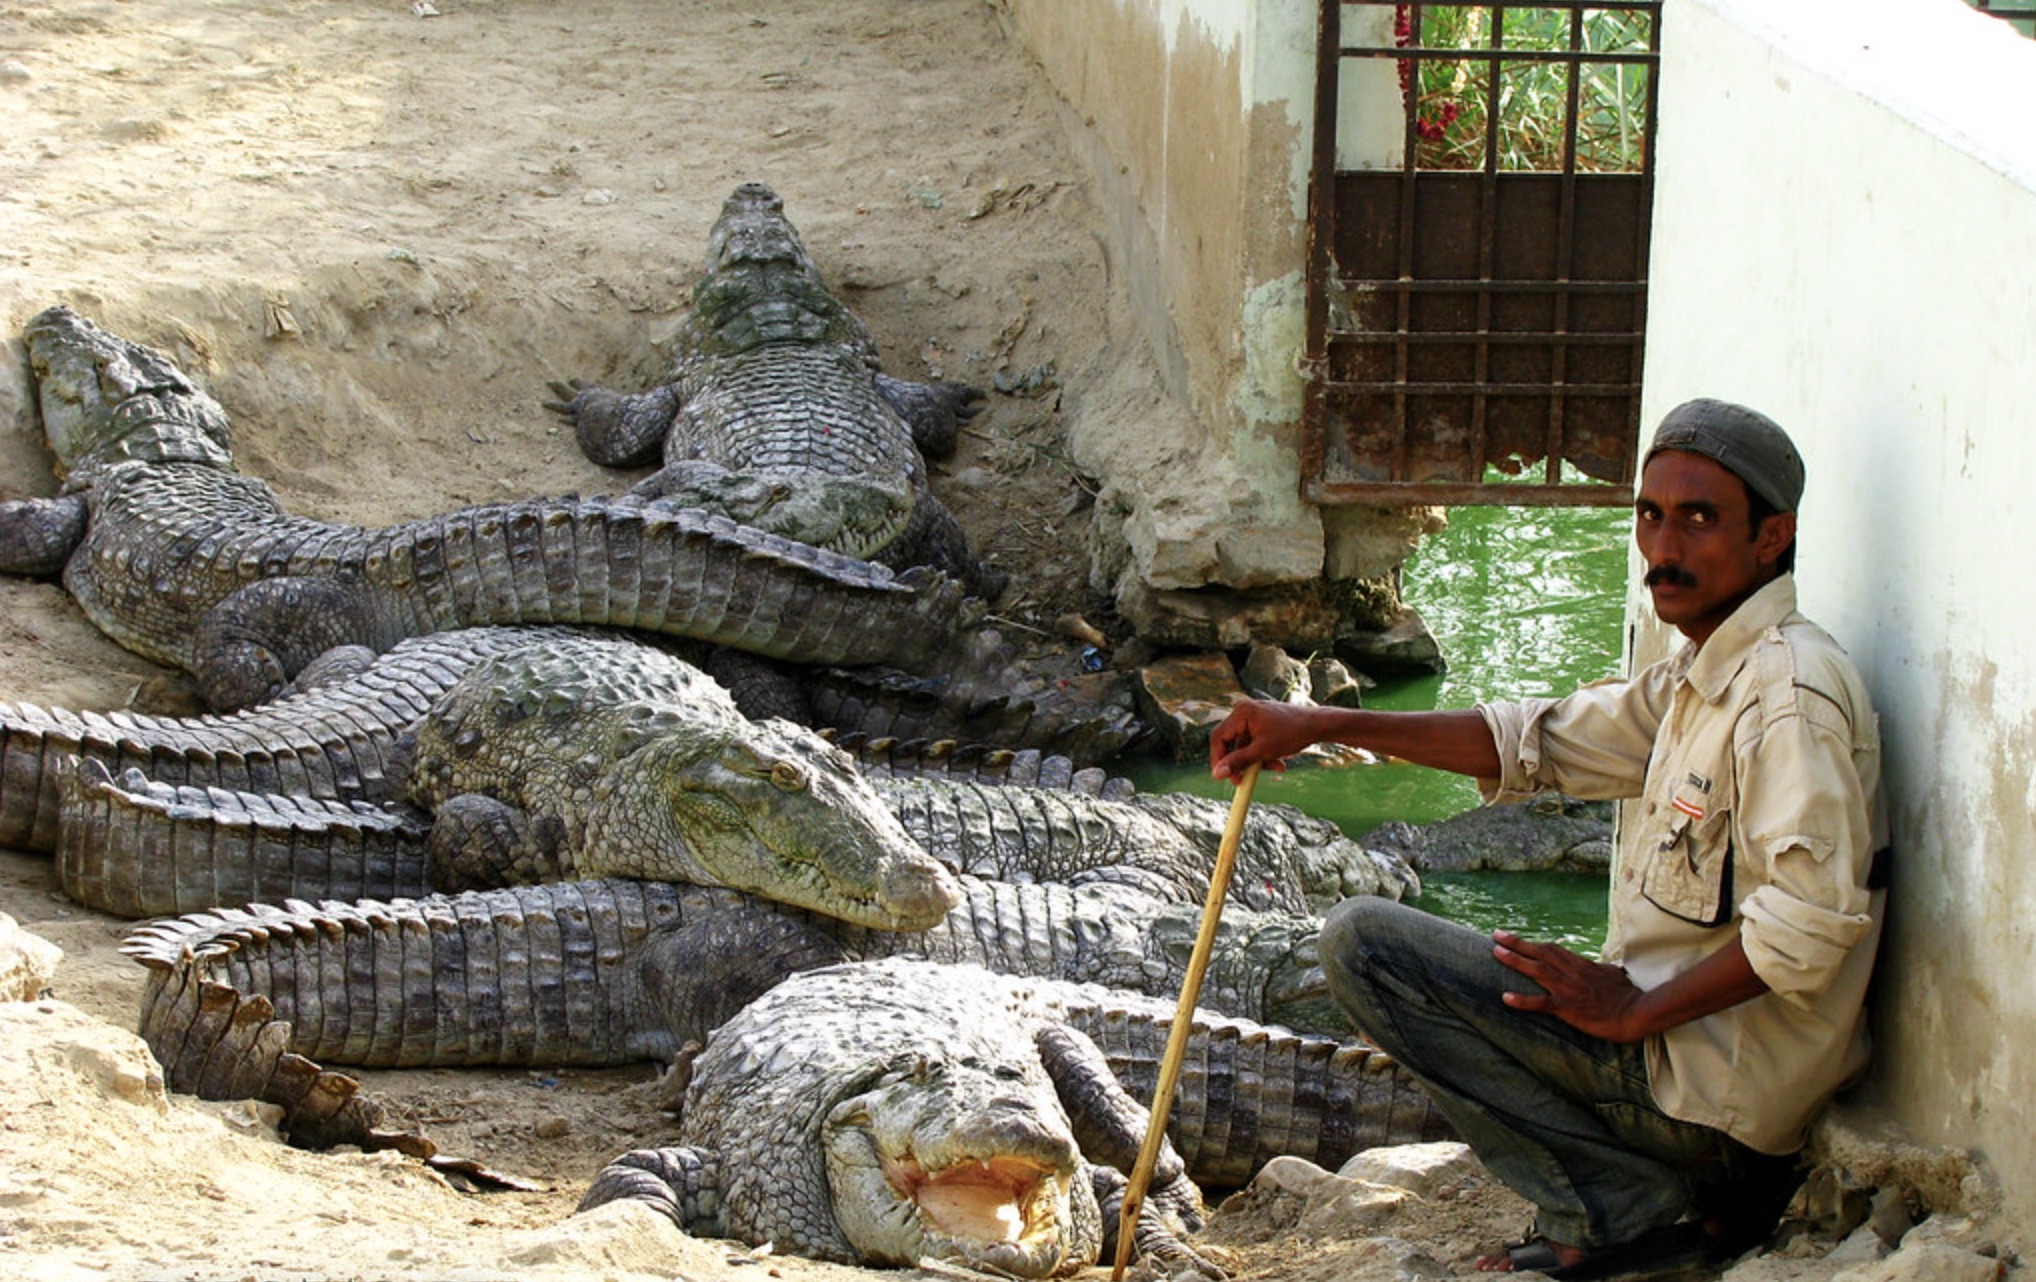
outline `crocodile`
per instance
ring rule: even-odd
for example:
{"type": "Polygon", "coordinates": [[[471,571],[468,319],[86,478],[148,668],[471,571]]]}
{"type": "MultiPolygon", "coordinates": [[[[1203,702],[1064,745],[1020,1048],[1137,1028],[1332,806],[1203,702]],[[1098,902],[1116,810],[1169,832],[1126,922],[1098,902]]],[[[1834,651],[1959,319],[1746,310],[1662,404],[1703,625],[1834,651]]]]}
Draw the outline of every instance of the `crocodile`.
{"type": "Polygon", "coordinates": [[[561,635],[485,660],[442,695],[405,735],[406,799],[432,814],[430,881],[444,890],[617,874],[727,885],[863,922],[912,929],[937,921],[956,900],[952,877],[907,832],[844,753],[805,728],[781,720],[753,721],[740,714],[727,692],[699,669],[652,647],[597,636],[561,635]]]}
{"type": "MultiPolygon", "coordinates": [[[[177,1053],[188,1002],[214,988],[271,1004],[273,1018],[292,1024],[291,1050],[303,1056],[357,1067],[523,1065],[602,1066],[669,1057],[790,973],[836,962],[896,955],[978,965],[1001,972],[1096,983],[1159,997],[1178,992],[1200,923],[1199,911],[1119,886],[1075,887],[1003,883],[961,876],[961,902],[933,927],[912,933],[866,928],[720,887],[609,878],[408,898],[221,908],[151,921],[133,930],[125,948],[152,969],[142,1031],[162,1050],[173,1081],[195,1081],[191,1060],[177,1053]],[[370,1025],[351,1023],[349,1012],[374,1014],[370,1025]]],[[[1204,1005],[1235,1015],[1330,1036],[1348,1036],[1352,1029],[1330,998],[1314,952],[1321,919],[1231,910],[1222,915],[1201,989],[1204,1005]]]]}
{"type": "MultiPolygon", "coordinates": [[[[0,707],[0,842],[54,852],[65,893],[107,912],[143,916],[281,896],[354,897],[605,873],[725,881],[825,910],[832,901],[797,852],[869,810],[858,837],[897,852],[907,841],[958,870],[1019,880],[1125,880],[1184,902],[1203,899],[1227,810],[1211,799],[1134,793],[1126,783],[1048,756],[866,741],[858,745],[870,769],[849,777],[843,755],[794,725],[743,720],[718,687],[662,648],[593,630],[499,628],[411,640],[344,678],[243,713],[178,720],[0,707]],[[779,778],[756,777],[746,823],[779,851],[761,863],[752,844],[733,862],[702,866],[721,823],[699,818],[703,772],[722,780],[713,795],[725,801],[739,778],[720,767],[778,750],[779,778]],[[734,756],[682,768],[667,759],[709,739],[734,756]],[[780,790],[803,780],[807,791],[852,788],[856,807],[780,790]],[[676,800],[615,792],[616,779],[671,790],[676,800]],[[672,841],[669,822],[709,838],[672,841]],[[785,824],[807,811],[822,817],[788,831],[785,824]]],[[[1244,907],[1313,912],[1355,892],[1403,897],[1418,885],[1407,868],[1385,861],[1289,806],[1259,806],[1245,827],[1233,897],[1244,907]]],[[[930,889],[938,882],[925,859],[894,852],[892,905],[936,912],[930,889]]],[[[836,876],[869,876],[852,843],[831,860],[836,876]]]]}
{"type": "Polygon", "coordinates": [[[61,305],[36,315],[25,331],[46,436],[66,490],[58,496],[0,502],[0,572],[46,573],[62,548],[62,582],[95,626],[137,653],[191,673],[210,707],[229,711],[274,697],[312,659],[341,644],[384,651],[406,636],[493,623],[583,623],[644,629],[815,664],[884,664],[927,674],[995,664],[969,646],[982,610],[951,577],[921,565],[900,571],[737,524],[724,516],[654,504],[561,496],[474,507],[376,529],[288,515],[267,484],[234,469],[226,411],[163,354],[105,331],[61,305]]]}
{"type": "MultiPolygon", "coordinates": [[[[208,907],[295,898],[346,900],[424,895],[433,891],[428,872],[429,816],[406,806],[159,781],[130,763],[115,776],[101,757],[149,760],[147,746],[131,737],[116,741],[89,732],[55,737],[81,754],[45,774],[56,783],[42,810],[50,816],[51,844],[17,840],[4,844],[52,852],[58,888],[77,903],[116,916],[135,918],[197,911],[208,907]]],[[[1022,786],[1045,779],[1047,786],[1084,795],[1122,795],[1129,782],[1034,753],[982,752],[949,744],[905,744],[877,741],[853,746],[860,770],[878,775],[925,772],[938,779],[1022,786]]],[[[221,773],[244,777],[259,754],[187,752],[164,746],[153,762],[191,776],[223,761],[221,773]]],[[[334,754],[284,757],[291,764],[380,760],[382,754],[334,754]]]]}
{"type": "MultiPolygon", "coordinates": [[[[776,819],[770,788],[820,796],[850,769],[845,753],[834,775],[818,767],[828,751],[787,721],[746,721],[721,689],[699,670],[655,649],[593,637],[569,637],[488,659],[439,699],[411,731],[407,799],[433,814],[431,883],[446,890],[594,875],[713,881],[820,907],[790,894],[786,882],[808,869],[795,854],[804,828],[826,829],[819,818],[800,810],[776,819]],[[743,881],[727,867],[693,864],[733,789],[756,779],[757,798],[739,805],[750,831],[775,831],[766,882],[743,881]],[[640,828],[669,812],[687,828],[683,841],[647,841],[640,828]],[[629,762],[627,791],[604,782],[618,762],[629,762]],[[715,745],[711,761],[696,765],[694,744],[704,737],[715,745]],[[808,745],[803,752],[771,748],[780,735],[808,745]],[[697,805],[703,778],[715,779],[709,807],[697,805]],[[641,765],[646,750],[671,758],[660,768],[641,765]],[[757,751],[759,763],[735,760],[747,747],[757,751]]],[[[957,870],[1010,880],[1077,880],[1124,875],[1189,902],[1205,897],[1217,840],[1197,841],[1184,824],[1151,812],[1158,807],[1185,814],[1216,809],[1214,803],[1161,798],[1114,801],[1048,790],[894,778],[868,780],[899,843],[908,837],[957,870]]],[[[1240,845],[1233,894],[1244,907],[1289,911],[1322,910],[1353,891],[1349,875],[1370,877],[1358,890],[1377,892],[1379,865],[1328,823],[1318,823],[1311,843],[1265,840],[1269,833],[1295,833],[1304,816],[1283,826],[1264,818],[1240,845]]]]}
{"type": "Polygon", "coordinates": [[[1006,577],[973,556],[957,521],[928,488],[925,456],[952,453],[961,421],[972,414],[981,393],[958,382],[913,383],[881,375],[875,342],[864,324],[829,290],[773,189],[749,181],[729,195],[709,235],[705,264],[661,384],[634,396],[575,381],[556,385],[550,407],[571,421],[584,454],[604,466],[634,467],[662,458],[660,469],[629,492],[636,498],[724,512],[737,520],[845,553],[895,566],[929,564],[957,577],[983,598],[995,598],[1006,577]]]}
{"type": "MultiPolygon", "coordinates": [[[[58,885],[75,901],[118,916],[150,916],[267,899],[408,896],[479,874],[484,881],[569,875],[554,857],[523,862],[531,843],[512,838],[516,830],[561,831],[547,802],[537,820],[496,798],[469,793],[445,828],[451,879],[432,870],[433,819],[412,807],[275,795],[156,782],[132,766],[115,776],[91,759],[64,773],[58,789],[55,858],[58,885]]],[[[1126,886],[1177,904],[1202,903],[1220,835],[1215,803],[1199,798],[1191,810],[1167,796],[1093,794],[1122,781],[1073,778],[1063,789],[947,775],[890,774],[866,771],[865,784],[919,847],[956,870],[1013,881],[1126,886]]],[[[1268,804],[1253,810],[1242,835],[1230,902],[1259,912],[1314,913],[1326,902],[1357,892],[1404,898],[1419,883],[1411,871],[1335,834],[1318,846],[1308,817],[1268,804]]],[[[597,848],[589,858],[568,850],[571,870],[646,871],[597,848]]],[[[659,867],[678,867],[677,856],[659,856],[659,867]]]]}
{"type": "MultiPolygon", "coordinates": [[[[306,670],[323,680],[297,681],[286,695],[237,713],[167,718],[120,711],[92,712],[0,702],[0,847],[39,851],[59,850],[62,766],[72,758],[96,762],[113,778],[137,771],[154,783],[340,803],[342,812],[356,803],[384,804],[398,795],[391,776],[400,736],[479,662],[552,634],[542,627],[478,627],[406,639],[380,655],[351,656],[360,662],[306,670]]],[[[1132,789],[1129,782],[1056,753],[940,738],[930,739],[820,727],[819,733],[852,751],[865,771],[1047,786],[1122,798],[1132,789]]],[[[96,903],[107,910],[141,916],[184,909],[165,902],[131,911],[96,903]]],[[[338,889],[320,894],[346,898],[338,889]]]]}
{"type": "Polygon", "coordinates": [[[1540,871],[1608,875],[1612,859],[1614,806],[1611,802],[1581,799],[1561,793],[1544,793],[1523,801],[1491,803],[1422,826],[1393,820],[1373,829],[1364,839],[1367,848],[1394,852],[1418,868],[1439,873],[1477,870],[1540,871]]]}
{"type": "MultiPolygon", "coordinates": [[[[280,1105],[291,1142],[312,1148],[345,1143],[430,1152],[429,1140],[390,1128],[381,1106],[359,1094],[358,1080],[320,1061],[356,1067],[602,1066],[669,1059],[793,974],[846,961],[898,958],[917,966],[976,966],[1112,994],[1105,1005],[1078,1015],[1135,1094],[1149,1098],[1198,915],[1118,887],[1020,886],[963,878],[964,898],[942,924],[917,936],[858,928],[718,888],[608,879],[379,902],[261,905],[164,918],[134,929],[122,949],[148,969],[139,1026],[173,1089],[213,1098],[261,1098],[280,1105]]],[[[1203,1183],[1230,1186],[1282,1151],[1333,1164],[1365,1146],[1433,1136],[1442,1125],[1427,1099],[1392,1061],[1358,1043],[1331,1003],[1312,952],[1319,921],[1226,911],[1203,984],[1200,1029],[1172,1126],[1203,1183]],[[1294,1032],[1289,1021],[1318,1021],[1321,1034],[1294,1032]]]]}
{"type": "MultiPolygon", "coordinates": [[[[802,972],[771,989],[717,1029],[690,1061],[676,1145],[627,1153],[598,1174],[581,1207],[625,1197],[643,1199],[685,1227],[837,1262],[910,1265],[926,1256],[1024,1276],[1043,1276],[1093,1262],[1095,1256],[1034,1250],[1036,1234],[1057,1246],[1067,1233],[1056,1206],[1068,1196],[1064,1164],[1010,1138],[1067,1135],[1086,1162],[1128,1171],[1147,1125],[1134,1068],[1158,1057],[1174,1017],[1174,1005],[1093,986],[1007,976],[972,967],[883,959],[802,972]]],[[[1193,1218],[1195,1186],[1234,1186],[1272,1157],[1289,1152],[1334,1165],[1354,1141],[1344,1126],[1395,1071],[1371,1072],[1379,1054],[1360,1043],[1316,1042],[1198,1011],[1186,1045],[1197,1072],[1184,1074],[1167,1132],[1177,1156],[1163,1152],[1152,1176],[1155,1196],[1193,1218]]],[[[1430,1107],[1410,1094],[1409,1127],[1367,1129],[1365,1141],[1409,1140],[1447,1134],[1430,1107]]]]}
{"type": "MultiPolygon", "coordinates": [[[[432,817],[429,826],[365,804],[311,806],[251,793],[206,794],[204,828],[190,821],[196,798],[179,798],[162,817],[169,822],[129,845],[105,837],[112,824],[89,822],[112,780],[102,761],[81,762],[59,799],[57,847],[65,889],[90,903],[134,908],[129,890],[159,871],[176,887],[173,897],[216,895],[281,874],[297,881],[348,867],[381,868],[357,889],[462,888],[478,876],[484,884],[606,873],[680,878],[746,889],[859,923],[893,929],[920,929],[943,917],[958,893],[950,873],[913,840],[843,751],[801,726],[745,719],[721,688],[694,668],[652,647],[567,629],[532,629],[522,642],[482,658],[427,706],[380,776],[393,790],[399,777],[432,817]],[[369,857],[307,859],[321,844],[303,837],[330,825],[366,837],[369,857]],[[178,842],[191,833],[205,844],[202,859],[178,842]],[[468,729],[486,719],[488,734],[468,729]]],[[[237,718],[277,728],[276,712],[264,709],[237,718]]],[[[23,770],[22,792],[39,800],[43,787],[23,770]]],[[[210,730],[232,719],[210,718],[197,723],[210,730]]]]}
{"type": "MultiPolygon", "coordinates": [[[[1069,1274],[1097,1262],[1145,1132],[1149,1114],[1117,1083],[1096,1044],[1061,1021],[1030,993],[979,970],[877,963],[820,969],[793,977],[718,1028],[689,1063],[677,1145],[625,1154],[596,1175],[579,1211],[624,1198],[645,1201],[687,1231],[761,1244],[809,1258],[860,1265],[913,1266],[927,1261],[1027,1279],[1069,1274]]],[[[1203,1225],[1201,1197],[1177,1151],[1162,1147],[1137,1232],[1142,1254],[1224,1276],[1180,1239],[1203,1225]]]]}

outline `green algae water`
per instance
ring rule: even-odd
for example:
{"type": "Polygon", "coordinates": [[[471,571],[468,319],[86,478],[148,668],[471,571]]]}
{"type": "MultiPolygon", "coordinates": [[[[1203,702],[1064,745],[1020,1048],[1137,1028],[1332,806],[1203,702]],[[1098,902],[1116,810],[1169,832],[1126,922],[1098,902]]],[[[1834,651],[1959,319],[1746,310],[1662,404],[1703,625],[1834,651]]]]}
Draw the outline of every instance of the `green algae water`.
{"type": "MultiPolygon", "coordinates": [[[[1426,540],[1404,571],[1404,593],[1440,641],[1450,667],[1440,676],[1394,679],[1366,692],[1365,706],[1382,709],[1464,709],[1481,701],[1557,695],[1619,671],[1631,514],[1624,507],[1563,509],[1470,507],[1451,509],[1448,529],[1426,540]]],[[[1285,772],[1261,774],[1254,800],[1287,803],[1335,823],[1354,838],[1391,819],[1429,823],[1478,805],[1476,787],[1467,779],[1399,763],[1341,767],[1298,764],[1285,772]]],[[[1504,927],[1594,953],[1602,945],[1607,905],[1602,878],[1544,873],[1469,873],[1426,875],[1418,906],[1481,928],[1504,927]]],[[[1209,778],[1205,764],[1145,763],[1125,771],[1144,789],[1180,790],[1228,801],[1232,786],[1209,778]]]]}

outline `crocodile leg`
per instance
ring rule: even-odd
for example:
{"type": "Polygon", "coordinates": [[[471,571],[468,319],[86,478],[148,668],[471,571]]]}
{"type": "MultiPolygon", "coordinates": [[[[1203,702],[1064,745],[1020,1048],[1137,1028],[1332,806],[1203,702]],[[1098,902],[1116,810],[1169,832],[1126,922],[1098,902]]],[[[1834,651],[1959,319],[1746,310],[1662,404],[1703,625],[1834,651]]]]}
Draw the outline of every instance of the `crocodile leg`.
{"type": "Polygon", "coordinates": [[[84,539],[88,518],[88,506],[83,494],[72,494],[49,498],[30,498],[0,501],[0,574],[52,579],[61,573],[70,556],[84,539]]]}
{"type": "MultiPolygon", "coordinates": [[[[498,623],[533,622],[639,627],[807,663],[883,663],[924,671],[953,672],[981,615],[957,582],[921,566],[902,573],[698,511],[569,497],[482,506],[375,530],[290,516],[267,485],[234,471],[225,412],[160,353],[109,334],[61,307],[32,320],[26,332],[48,442],[90,513],[63,568],[65,585],[95,625],[137,653],[199,673],[220,666],[207,680],[234,702],[256,697],[328,642],[349,639],[384,650],[401,636],[498,623]],[[263,578],[307,580],[305,610],[337,610],[350,618],[314,620],[303,634],[284,590],[240,600],[208,623],[210,611],[263,578]],[[223,639],[230,653],[214,659],[198,648],[223,639]]],[[[10,508],[27,547],[1,556],[41,571],[74,536],[76,502],[10,508]],[[55,534],[35,535],[47,519],[55,534]]]]}
{"type": "Polygon", "coordinates": [[[617,1200],[636,1199],[647,1203],[685,1232],[702,1237],[726,1237],[721,1217],[721,1164],[717,1154],[691,1147],[632,1150],[614,1159],[598,1173],[575,1210],[577,1214],[617,1200]]]}
{"type": "Polygon", "coordinates": [[[336,648],[349,652],[386,650],[396,638],[376,634],[370,594],[357,585],[326,579],[294,576],[263,579],[240,588],[208,610],[197,626],[192,674],[207,705],[217,712],[232,712],[266,703],[286,692],[293,679],[336,648]]]}
{"type": "MultiPolygon", "coordinates": [[[[1194,1249],[1187,1239],[1191,1232],[1169,1214],[1170,1202],[1181,1200],[1178,1191],[1168,1190],[1170,1196],[1154,1195],[1141,1204],[1133,1232],[1133,1258],[1158,1262],[1170,1279],[1189,1273],[1220,1280],[1229,1276],[1225,1268],[1194,1249]]],[[[1103,1225],[1102,1259],[1116,1258],[1122,1215],[1122,1200],[1128,1189],[1128,1176],[1114,1167],[1098,1163],[1091,1166],[1091,1177],[1103,1225]]],[[[1199,1192],[1183,1177],[1177,1182],[1186,1186],[1186,1194],[1199,1202],[1199,1192]]]]}
{"type": "MultiPolygon", "coordinates": [[[[1085,1156],[1128,1177],[1135,1169],[1149,1124],[1149,1110],[1130,1095],[1112,1073],[1108,1061],[1092,1040],[1074,1028],[1050,1023],[1038,1027],[1034,1036],[1043,1062],[1065,1105],[1085,1156]]],[[[1200,1230],[1206,1222],[1201,1193],[1187,1174],[1185,1163],[1171,1143],[1162,1139],[1137,1230],[1139,1251],[1168,1256],[1198,1258],[1177,1239],[1200,1230]]],[[[1107,1226],[1120,1219],[1116,1198],[1103,1199],[1107,1226]]],[[[1114,1242],[1105,1247],[1114,1253],[1114,1242]]]]}
{"type": "Polygon", "coordinates": [[[645,466],[657,462],[678,407],[677,389],[668,384],[634,396],[574,380],[549,384],[556,399],[544,402],[545,408],[571,421],[582,452],[592,461],[603,466],[626,468],[645,466]]]}
{"type": "Polygon", "coordinates": [[[945,380],[927,383],[904,380],[879,373],[875,376],[876,390],[906,422],[919,449],[928,458],[945,459],[954,453],[962,425],[981,411],[982,390],[971,385],[945,380]]]}
{"type": "Polygon", "coordinates": [[[543,833],[520,809],[482,794],[457,794],[435,806],[428,840],[427,879],[435,889],[449,892],[562,880],[567,875],[557,852],[557,832],[543,833]]]}

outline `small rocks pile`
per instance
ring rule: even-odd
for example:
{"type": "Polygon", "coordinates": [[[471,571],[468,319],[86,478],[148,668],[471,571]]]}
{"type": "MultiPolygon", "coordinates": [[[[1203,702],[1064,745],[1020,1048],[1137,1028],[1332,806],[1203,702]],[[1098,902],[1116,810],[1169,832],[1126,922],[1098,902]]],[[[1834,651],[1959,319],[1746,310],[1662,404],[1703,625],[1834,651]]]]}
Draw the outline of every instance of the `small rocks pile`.
{"type": "MultiPolygon", "coordinates": [[[[1348,1253],[1331,1264],[1336,1276],[1358,1282],[1475,1276],[1471,1262],[1477,1252],[1496,1248],[1500,1241],[1445,1241],[1432,1228],[1420,1232],[1419,1208],[1472,1200],[1480,1190],[1499,1188],[1466,1145],[1452,1141],[1376,1149],[1360,1154],[1333,1173],[1294,1156],[1275,1159],[1218,1210],[1208,1231],[1213,1236],[1290,1237],[1298,1242],[1339,1242],[1348,1253]],[[1436,1258],[1446,1248],[1461,1255],[1452,1262],[1436,1258]]],[[[1686,1276],[1729,1282],[1998,1282],[2017,1262],[1992,1236],[1986,1209],[1992,1203],[1985,1183],[1962,1156],[1933,1151],[1902,1159],[1927,1187],[1948,1160],[1966,1171],[1962,1194],[1969,1205],[1930,1211],[1923,1204],[1934,1192],[1906,1185],[1899,1170],[1887,1170],[1889,1182],[1872,1189],[1859,1187],[1857,1173],[1816,1165],[1767,1247],[1716,1268],[1693,1267],[1686,1276]]],[[[1520,1225],[1508,1222],[1498,1232],[1516,1235],[1520,1225]]]]}

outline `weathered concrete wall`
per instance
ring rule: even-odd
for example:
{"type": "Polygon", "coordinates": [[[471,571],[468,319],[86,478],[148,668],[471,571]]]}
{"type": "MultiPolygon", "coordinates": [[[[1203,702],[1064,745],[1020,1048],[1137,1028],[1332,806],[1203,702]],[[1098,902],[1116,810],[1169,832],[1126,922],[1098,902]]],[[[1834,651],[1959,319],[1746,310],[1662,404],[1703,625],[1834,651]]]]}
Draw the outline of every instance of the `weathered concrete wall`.
{"type": "MultiPolygon", "coordinates": [[[[1771,412],[1794,432],[1810,463],[1799,576],[1804,605],[1858,657],[1881,709],[1898,865],[1876,1014],[1882,1053],[1852,1112],[1918,1141],[1978,1150],[1998,1174],[2012,1219],[2036,1227],[2036,874],[2036,599],[2014,577],[2022,485],[2036,470],[2036,136],[2028,131],[2036,45],[1953,0],[1679,0],[1666,16],[1645,420],[1696,394],[1736,398],[1771,412]]],[[[1314,7],[1272,0],[1000,0],[1006,16],[1063,97],[1111,220],[1113,262],[1177,406],[1135,407],[1075,444],[1117,505],[1127,557],[1118,584],[1167,589],[1378,573],[1417,535],[1418,519],[1331,512],[1328,520],[1297,501],[1302,281],[1314,7]]],[[[1340,112],[1345,165],[1394,165],[1394,129],[1365,140],[1365,120],[1396,115],[1394,86],[1377,76],[1347,80],[1340,112]]],[[[1635,599],[1635,656],[1644,662],[1672,644],[1635,599]]]]}
{"type": "Polygon", "coordinates": [[[1132,577],[1152,588],[1248,587],[1320,575],[1323,557],[1321,519],[1298,498],[1300,387],[1295,361],[1302,343],[1307,183],[1315,26],[1312,6],[1230,0],[1002,0],[1007,18],[1068,106],[1071,136],[1086,150],[1110,228],[1113,260],[1174,405],[1153,407],[1129,424],[1119,415],[1074,440],[1077,456],[1105,482],[1105,502],[1117,504],[1132,577]]]}
{"type": "MultiPolygon", "coordinates": [[[[1737,399],[1771,412],[1799,441],[1809,466],[1797,572],[1805,611],[1829,627],[1860,663],[1881,712],[1897,864],[1876,1008],[1880,1052],[1860,1107],[1918,1141],[1977,1149],[1999,1174],[2008,1212],[2026,1229],[2036,1223],[2036,688],[2036,596],[2024,588],[2022,518],[2036,457],[2036,179],[2036,44],[1953,0],[1680,0],[1666,16],[1645,398],[1647,422],[1693,394],[1737,399]]],[[[1665,644],[1651,629],[1635,648],[1646,659],[1665,644]]]]}

